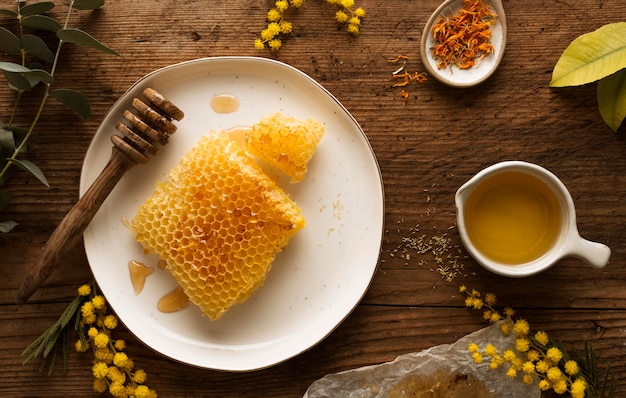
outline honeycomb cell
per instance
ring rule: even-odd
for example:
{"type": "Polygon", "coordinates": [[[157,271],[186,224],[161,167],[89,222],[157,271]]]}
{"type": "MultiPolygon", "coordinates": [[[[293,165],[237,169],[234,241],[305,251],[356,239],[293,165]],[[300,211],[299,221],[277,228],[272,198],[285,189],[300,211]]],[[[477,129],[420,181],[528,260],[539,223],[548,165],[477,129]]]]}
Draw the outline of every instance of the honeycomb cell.
{"type": "Polygon", "coordinates": [[[308,164],[325,132],[325,125],[321,122],[311,119],[301,120],[278,112],[262,118],[259,122],[252,126],[245,136],[245,145],[248,152],[280,170],[289,176],[294,183],[302,181],[306,174],[308,164]]]}
{"type": "Polygon", "coordinates": [[[132,221],[131,229],[147,253],[156,253],[166,264],[166,268],[176,279],[192,303],[196,304],[210,320],[219,319],[231,306],[245,301],[263,282],[277,253],[283,249],[296,232],[304,227],[305,221],[299,208],[226,133],[214,132],[202,138],[196,146],[180,160],[179,164],[170,171],[165,181],[158,183],[154,192],[139,209],[132,221]]]}

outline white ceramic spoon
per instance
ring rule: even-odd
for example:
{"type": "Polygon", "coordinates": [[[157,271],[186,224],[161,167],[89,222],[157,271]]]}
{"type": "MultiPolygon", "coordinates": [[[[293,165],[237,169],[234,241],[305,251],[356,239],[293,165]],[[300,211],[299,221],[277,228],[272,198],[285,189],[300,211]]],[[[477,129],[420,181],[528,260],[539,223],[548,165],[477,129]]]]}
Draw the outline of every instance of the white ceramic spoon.
{"type": "Polygon", "coordinates": [[[442,17],[456,15],[463,7],[463,0],[445,0],[430,17],[423,31],[420,50],[422,61],[427,71],[428,75],[447,85],[455,87],[470,87],[478,84],[490,77],[497,68],[502,58],[505,49],[507,32],[506,16],[501,0],[483,0],[497,16],[495,22],[491,28],[492,33],[490,42],[494,48],[494,52],[486,56],[476,65],[467,69],[460,69],[455,66],[447,66],[441,69],[437,67],[438,61],[434,58],[432,49],[436,45],[432,32],[432,27],[442,17]]]}

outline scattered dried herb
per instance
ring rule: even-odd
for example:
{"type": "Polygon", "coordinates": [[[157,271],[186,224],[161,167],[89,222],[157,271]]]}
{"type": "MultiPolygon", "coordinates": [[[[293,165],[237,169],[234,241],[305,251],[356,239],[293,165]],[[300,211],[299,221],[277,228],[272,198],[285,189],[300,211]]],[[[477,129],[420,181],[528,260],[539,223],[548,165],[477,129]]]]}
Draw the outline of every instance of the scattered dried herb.
{"type": "Polygon", "coordinates": [[[463,7],[456,16],[448,17],[441,17],[433,27],[432,31],[436,44],[432,50],[435,58],[439,61],[437,65],[440,70],[450,65],[455,65],[461,69],[468,69],[475,65],[486,56],[495,50],[490,43],[491,33],[491,28],[497,17],[482,0],[463,0],[463,7]]]}
{"type": "MultiPolygon", "coordinates": [[[[41,169],[29,160],[21,158],[26,151],[28,141],[36,135],[35,129],[39,121],[48,98],[53,97],[84,118],[90,116],[90,107],[88,99],[78,91],[60,88],[52,89],[63,44],[72,43],[87,46],[106,53],[118,55],[117,53],[101,43],[92,36],[80,29],[68,27],[72,10],[96,10],[104,5],[105,0],[70,0],[63,24],[47,14],[55,7],[55,2],[45,1],[26,4],[25,0],[15,0],[15,9],[0,8],[0,16],[8,17],[9,23],[17,26],[17,34],[6,28],[0,26],[0,50],[18,62],[0,61],[0,70],[6,79],[10,89],[16,92],[15,101],[7,121],[4,116],[0,114],[0,185],[5,184],[16,168],[23,169],[35,177],[46,186],[50,185],[41,169]],[[15,118],[23,93],[43,85],[41,100],[31,123],[26,127],[15,125],[15,118]],[[44,39],[45,35],[38,36],[38,32],[55,32],[57,41],[56,48],[50,48],[44,39]]],[[[8,206],[12,199],[12,194],[6,190],[0,190],[0,211],[8,206]]],[[[0,232],[8,232],[18,224],[14,220],[0,221],[0,232]]]]}
{"type": "MultiPolygon", "coordinates": [[[[459,245],[454,242],[447,232],[441,232],[434,228],[431,233],[421,231],[419,224],[406,228],[402,219],[396,223],[397,226],[395,232],[400,237],[401,243],[393,248],[386,250],[387,256],[391,258],[400,258],[404,261],[404,265],[408,266],[411,262],[415,262],[419,267],[427,267],[432,271],[436,273],[446,282],[451,282],[458,277],[465,277],[469,274],[464,268],[463,260],[467,258],[461,249],[459,245]]],[[[426,214],[426,216],[435,211],[434,208],[428,208],[426,214]]],[[[384,258],[380,261],[385,262],[384,258]]],[[[455,228],[451,227],[448,230],[455,228]]]]}
{"type": "MultiPolygon", "coordinates": [[[[404,55],[400,55],[395,58],[387,61],[389,63],[397,63],[402,62],[402,65],[392,73],[392,79],[397,82],[392,85],[392,87],[406,87],[412,82],[422,83],[428,80],[426,72],[408,72],[406,69],[406,64],[410,57],[404,55]]],[[[406,104],[409,98],[409,93],[404,89],[402,89],[400,94],[406,104]]]]}

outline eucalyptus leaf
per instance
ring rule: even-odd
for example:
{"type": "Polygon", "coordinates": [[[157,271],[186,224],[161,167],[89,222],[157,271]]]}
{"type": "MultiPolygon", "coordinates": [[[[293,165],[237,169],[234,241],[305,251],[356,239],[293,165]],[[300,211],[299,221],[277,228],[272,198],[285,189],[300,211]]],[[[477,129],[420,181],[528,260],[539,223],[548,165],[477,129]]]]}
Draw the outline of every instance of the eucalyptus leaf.
{"type": "MultiPolygon", "coordinates": [[[[21,142],[21,140],[25,138],[25,137],[28,133],[29,130],[27,128],[16,126],[4,126],[2,127],[6,130],[12,131],[16,140],[16,142],[21,142]]],[[[32,131],[30,135],[31,135],[31,138],[35,138],[39,135],[34,131],[32,131]]]]}
{"type": "MultiPolygon", "coordinates": [[[[12,133],[10,139],[7,135],[6,140],[10,140],[14,143],[11,146],[11,142],[6,142],[12,147],[6,147],[0,142],[0,149],[5,148],[12,154],[18,146],[22,145],[24,139],[27,137],[29,130],[23,127],[15,126],[11,126],[3,125],[0,121],[0,137],[2,131],[7,131],[12,133]]],[[[35,138],[39,135],[34,131],[30,131],[30,138],[35,138]]],[[[27,145],[23,145],[20,152],[27,152],[27,145]]],[[[0,157],[0,159],[6,163],[3,158],[0,157]]],[[[0,180],[0,186],[2,183],[0,180]]]]}
{"type": "Polygon", "coordinates": [[[15,221],[9,221],[11,220],[8,221],[0,222],[0,232],[6,233],[11,231],[14,227],[18,225],[15,221]]]}
{"type": "Polygon", "coordinates": [[[8,62],[0,62],[0,69],[4,74],[8,82],[19,90],[28,90],[40,82],[43,82],[47,84],[52,84],[54,80],[53,76],[45,70],[39,69],[32,69],[16,64],[8,62]]]}
{"type": "Polygon", "coordinates": [[[9,130],[4,128],[0,128],[0,147],[6,148],[13,151],[16,147],[14,136],[13,132],[9,130]]]}
{"type": "Polygon", "coordinates": [[[63,27],[54,19],[50,17],[43,15],[33,15],[25,17],[21,20],[21,25],[24,27],[49,31],[56,32],[63,27]]]}
{"type": "Polygon", "coordinates": [[[34,69],[30,71],[23,73],[26,77],[31,77],[47,84],[52,84],[54,81],[54,77],[48,72],[44,70],[40,69],[34,69]]]}
{"type": "Polygon", "coordinates": [[[7,72],[6,70],[2,70],[3,73],[11,89],[18,91],[18,90],[25,91],[29,90],[34,87],[37,83],[28,78],[21,73],[7,72]]]}
{"type": "Polygon", "coordinates": [[[115,55],[119,55],[118,53],[101,43],[91,35],[79,29],[72,28],[58,30],[57,33],[58,38],[66,42],[84,45],[107,53],[115,55]]]}
{"type": "Polygon", "coordinates": [[[22,48],[20,41],[14,34],[5,28],[0,27],[0,50],[12,55],[20,54],[22,48]]]}
{"type": "Polygon", "coordinates": [[[8,9],[0,9],[0,15],[5,15],[10,16],[16,18],[18,17],[18,15],[15,11],[8,9]]]}
{"type": "Polygon", "coordinates": [[[626,22],[618,22],[605,25],[595,31],[581,35],[572,42],[564,51],[554,68],[550,85],[552,87],[576,86],[594,82],[613,74],[621,69],[626,68],[626,22]]]}
{"type": "Polygon", "coordinates": [[[39,3],[34,3],[23,6],[20,10],[20,15],[25,16],[38,15],[43,14],[49,11],[55,7],[55,4],[52,2],[37,2],[39,3]]]}
{"type": "Polygon", "coordinates": [[[105,4],[105,0],[75,0],[72,4],[72,8],[74,8],[80,10],[95,10],[100,8],[105,4]]]}
{"type": "Polygon", "coordinates": [[[12,62],[0,61],[0,70],[4,72],[13,73],[17,73],[26,76],[30,76],[39,79],[38,81],[51,84],[54,83],[54,77],[48,72],[42,69],[34,69],[12,62]]]}
{"type": "Polygon", "coordinates": [[[54,83],[54,77],[49,73],[42,69],[32,69],[22,65],[11,62],[6,62],[2,61],[0,64],[0,71],[6,72],[5,75],[11,74],[15,74],[23,76],[31,79],[37,83],[42,82],[49,84],[54,83]]]}
{"type": "Polygon", "coordinates": [[[22,65],[16,63],[3,61],[0,61],[0,70],[10,72],[15,72],[19,73],[26,72],[30,72],[32,69],[26,67],[22,65]]]}
{"type": "Polygon", "coordinates": [[[626,68],[616,73],[600,80],[597,85],[597,98],[599,111],[604,121],[612,130],[616,132],[623,122],[626,117],[626,68]]]}
{"type": "Polygon", "coordinates": [[[30,34],[25,34],[21,40],[23,49],[28,53],[46,62],[51,63],[54,61],[54,55],[47,45],[40,37],[30,34]]]}
{"type": "Polygon", "coordinates": [[[27,160],[11,159],[10,158],[10,162],[30,173],[43,183],[46,187],[50,187],[46,177],[40,169],[32,162],[27,160]]]}
{"type": "Polygon", "coordinates": [[[55,90],[51,90],[49,94],[67,106],[78,114],[82,117],[86,119],[90,116],[90,105],[88,99],[81,93],[77,91],[68,89],[57,89],[55,90]]]}

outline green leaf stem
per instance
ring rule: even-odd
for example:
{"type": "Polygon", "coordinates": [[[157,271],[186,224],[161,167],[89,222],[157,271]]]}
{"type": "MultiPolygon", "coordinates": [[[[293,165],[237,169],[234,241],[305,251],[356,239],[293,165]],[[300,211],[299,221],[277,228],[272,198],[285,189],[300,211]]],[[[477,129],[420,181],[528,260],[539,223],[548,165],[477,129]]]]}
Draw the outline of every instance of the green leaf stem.
{"type": "MultiPolygon", "coordinates": [[[[30,134],[28,129],[22,127],[16,126],[3,126],[3,129],[11,131],[17,146],[21,145],[22,142],[29,134],[31,138],[35,138],[39,135],[34,131],[30,131],[30,134]]],[[[22,151],[25,152],[25,146],[22,151]]]]}
{"type": "Polygon", "coordinates": [[[71,28],[58,30],[57,33],[58,38],[66,42],[84,45],[101,51],[107,53],[115,55],[119,55],[118,53],[101,43],[91,35],[79,29],[71,28]]]}
{"type": "Polygon", "coordinates": [[[594,31],[580,36],[571,43],[564,51],[554,68],[550,87],[577,86],[597,81],[613,74],[626,67],[626,22],[618,22],[605,25],[594,31]]]}
{"type": "Polygon", "coordinates": [[[599,111],[604,121],[612,130],[616,132],[623,122],[626,117],[626,69],[623,69],[618,72],[602,79],[598,82],[597,89],[597,98],[599,111]]]}
{"type": "Polygon", "coordinates": [[[0,147],[6,148],[12,151],[16,149],[15,139],[12,131],[9,130],[4,128],[0,127],[0,147]]]}
{"type": "MultiPolygon", "coordinates": [[[[62,25],[56,19],[44,14],[56,7],[53,1],[29,0],[13,0],[16,4],[15,11],[0,7],[0,15],[12,18],[11,27],[16,25],[15,33],[4,27],[0,27],[0,55],[4,54],[15,58],[15,62],[0,61],[0,75],[4,75],[11,90],[16,91],[13,112],[6,123],[0,122],[0,185],[4,184],[17,170],[24,169],[49,188],[49,184],[42,170],[31,161],[18,158],[28,149],[28,141],[38,135],[35,130],[40,118],[44,115],[43,111],[49,97],[55,98],[84,118],[89,117],[91,112],[89,101],[83,94],[74,90],[53,88],[62,48],[64,43],[73,43],[87,46],[106,53],[120,55],[82,30],[68,27],[73,10],[96,10],[104,5],[105,0],[69,0],[67,12],[62,25]],[[22,93],[43,83],[40,100],[36,108],[32,109],[34,117],[27,126],[14,126],[14,117],[21,104],[22,93]],[[57,47],[52,50],[36,32],[42,30],[56,33],[58,40],[57,47]]],[[[43,345],[35,349],[46,358],[52,347],[57,345],[41,341],[43,345]]],[[[13,221],[0,221],[0,232],[8,232],[18,224],[13,221]]],[[[12,197],[8,192],[0,190],[0,209],[6,206],[12,197]]],[[[55,330],[49,337],[56,342],[59,330],[55,330]]],[[[65,325],[59,327],[64,330],[65,325]]]]}

